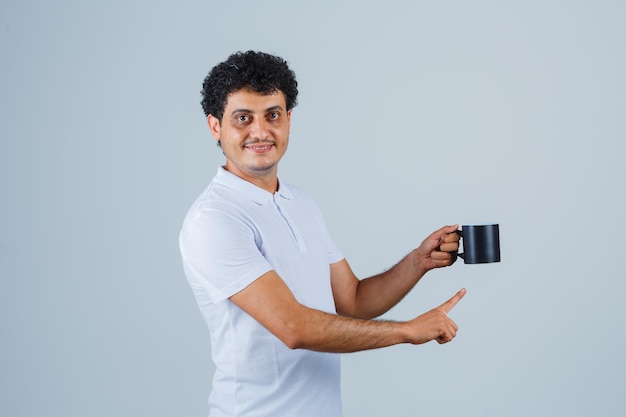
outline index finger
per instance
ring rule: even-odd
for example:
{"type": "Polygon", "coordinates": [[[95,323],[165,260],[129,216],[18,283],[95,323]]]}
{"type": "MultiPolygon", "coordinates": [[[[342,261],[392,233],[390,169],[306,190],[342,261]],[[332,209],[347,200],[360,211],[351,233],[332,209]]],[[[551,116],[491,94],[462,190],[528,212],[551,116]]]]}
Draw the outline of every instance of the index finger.
{"type": "Polygon", "coordinates": [[[457,232],[457,230],[454,231],[446,234],[442,237],[442,241],[445,242],[457,242],[459,241],[461,237],[460,236],[457,232]]]}
{"type": "Polygon", "coordinates": [[[442,240],[446,237],[444,236],[455,233],[458,229],[459,225],[447,225],[449,226],[444,226],[432,233],[430,236],[431,237],[437,240],[442,240]]]}
{"type": "Polygon", "coordinates": [[[466,293],[466,289],[464,288],[458,292],[451,298],[438,307],[441,310],[445,313],[448,314],[449,311],[463,298],[466,293]]]}

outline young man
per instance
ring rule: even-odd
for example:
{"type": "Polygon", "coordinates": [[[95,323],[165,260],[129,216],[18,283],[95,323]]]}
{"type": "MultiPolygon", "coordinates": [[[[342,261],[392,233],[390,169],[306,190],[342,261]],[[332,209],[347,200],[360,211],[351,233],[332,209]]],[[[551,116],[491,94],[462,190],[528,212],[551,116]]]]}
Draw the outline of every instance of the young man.
{"type": "Polygon", "coordinates": [[[225,416],[341,416],[339,353],[379,348],[401,343],[421,344],[433,340],[444,344],[455,337],[458,326],[446,315],[466,293],[463,289],[439,307],[406,322],[372,320],[391,309],[430,269],[449,266],[455,261],[459,238],[455,231],[458,226],[445,226],[433,233],[390,270],[363,280],[358,279],[328,233],[319,209],[304,191],[279,179],[278,164],[287,149],[292,111],[297,102],[297,81],[284,59],[263,53],[249,51],[235,54],[213,68],[204,81],[202,105],[212,134],[226,157],[226,162],[189,210],[180,235],[180,247],[186,275],[211,334],[212,355],[216,368],[209,400],[210,417],[225,416]]]}

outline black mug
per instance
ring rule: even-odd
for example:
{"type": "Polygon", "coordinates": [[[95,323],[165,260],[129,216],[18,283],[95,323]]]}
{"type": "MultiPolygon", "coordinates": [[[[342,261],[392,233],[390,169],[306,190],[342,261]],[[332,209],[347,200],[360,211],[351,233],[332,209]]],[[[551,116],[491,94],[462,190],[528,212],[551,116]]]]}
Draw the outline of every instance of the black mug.
{"type": "Polygon", "coordinates": [[[500,262],[499,224],[490,224],[488,225],[463,225],[461,230],[456,231],[462,238],[463,248],[463,252],[457,255],[463,259],[465,264],[474,264],[500,262]]]}

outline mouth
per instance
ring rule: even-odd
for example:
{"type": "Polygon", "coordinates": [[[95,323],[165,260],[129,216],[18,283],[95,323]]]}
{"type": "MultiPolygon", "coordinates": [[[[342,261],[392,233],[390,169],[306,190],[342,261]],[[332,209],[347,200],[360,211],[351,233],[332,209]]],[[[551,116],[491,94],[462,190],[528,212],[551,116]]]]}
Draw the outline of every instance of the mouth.
{"type": "Polygon", "coordinates": [[[255,143],[257,144],[252,144],[244,145],[244,148],[253,152],[256,153],[262,154],[270,151],[274,145],[275,144],[269,143],[255,143]]]}

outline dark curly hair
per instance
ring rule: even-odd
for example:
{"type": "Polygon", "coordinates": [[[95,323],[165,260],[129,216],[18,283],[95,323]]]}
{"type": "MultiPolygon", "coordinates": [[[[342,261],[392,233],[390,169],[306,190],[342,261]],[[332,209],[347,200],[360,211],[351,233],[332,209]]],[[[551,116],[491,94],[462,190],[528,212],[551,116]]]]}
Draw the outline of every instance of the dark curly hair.
{"type": "Polygon", "coordinates": [[[234,53],[225,61],[215,66],[204,80],[203,85],[201,102],[205,116],[212,115],[221,121],[229,94],[239,90],[247,88],[262,94],[271,94],[277,91],[281,91],[285,95],[287,110],[290,110],[297,105],[297,96],[298,92],[295,74],[288,66],[286,61],[279,57],[265,53],[252,51],[234,53]]]}

